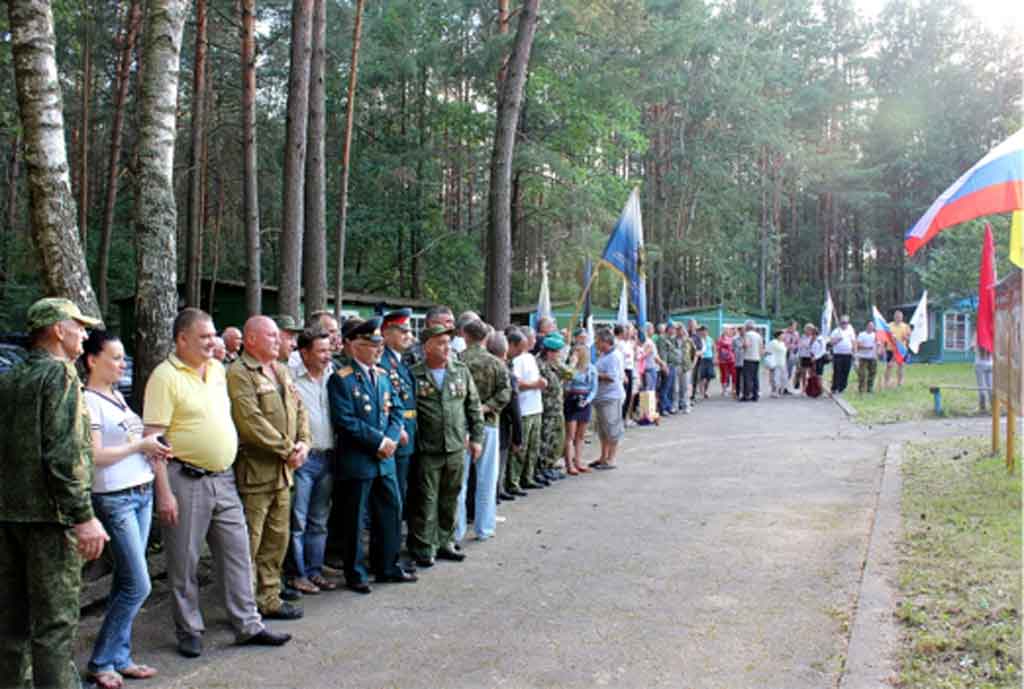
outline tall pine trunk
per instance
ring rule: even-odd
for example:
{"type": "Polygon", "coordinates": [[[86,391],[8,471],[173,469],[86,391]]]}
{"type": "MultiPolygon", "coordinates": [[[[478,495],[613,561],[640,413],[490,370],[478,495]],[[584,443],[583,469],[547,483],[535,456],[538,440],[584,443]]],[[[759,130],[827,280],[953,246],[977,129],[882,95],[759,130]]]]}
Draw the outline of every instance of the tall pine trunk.
{"type": "Polygon", "coordinates": [[[51,6],[47,0],[8,0],[8,10],[10,38],[14,60],[19,113],[24,139],[24,158],[28,176],[31,228],[45,290],[49,295],[65,297],[73,301],[86,313],[99,316],[99,307],[91,285],[77,226],[75,201],[72,195],[64,130],[62,94],[55,57],[56,44],[51,6]]]}
{"type": "Polygon", "coordinates": [[[147,17],[146,38],[143,62],[146,66],[142,88],[137,151],[138,161],[135,195],[136,272],[135,327],[136,356],[134,367],[134,397],[139,404],[150,373],[166,357],[173,345],[171,334],[173,321],[177,312],[177,256],[176,235],[177,217],[173,184],[174,151],[182,33],[189,6],[189,0],[150,0],[147,17]]]}
{"type": "Polygon", "coordinates": [[[243,176],[243,213],[246,263],[245,286],[245,303],[248,317],[262,312],[262,298],[261,243],[258,192],[258,152],[256,144],[256,117],[255,104],[256,82],[255,45],[255,0],[241,0],[241,58],[242,92],[243,176]]]}
{"type": "Polygon", "coordinates": [[[283,212],[279,245],[279,295],[278,312],[297,318],[300,309],[302,257],[304,222],[304,187],[307,135],[312,16],[314,0],[293,0],[291,23],[291,54],[288,90],[283,178],[283,212]]]}
{"type": "Polygon", "coordinates": [[[188,306],[199,307],[201,296],[201,248],[204,219],[203,206],[203,151],[206,86],[207,22],[207,0],[195,0],[195,21],[196,25],[193,70],[192,103],[190,130],[190,156],[188,172],[188,212],[186,238],[185,271],[185,299],[188,306]]]}
{"type": "Polygon", "coordinates": [[[108,277],[109,273],[109,259],[117,194],[125,108],[130,81],[130,71],[135,42],[140,27],[142,11],[141,0],[133,0],[125,18],[125,26],[119,39],[120,51],[116,76],[116,88],[114,98],[114,110],[111,128],[107,181],[104,210],[97,263],[97,283],[100,306],[104,314],[108,314],[109,304],[108,277]]]}
{"type": "Polygon", "coordinates": [[[326,122],[325,79],[326,0],[315,0],[312,22],[312,49],[309,84],[309,116],[308,120],[305,180],[305,200],[303,250],[303,283],[305,295],[306,314],[325,309],[327,304],[326,223],[326,192],[325,137],[326,122]]]}
{"type": "Polygon", "coordinates": [[[0,236],[0,299],[5,298],[12,277],[10,263],[10,246],[16,231],[18,198],[17,194],[20,172],[22,137],[20,132],[16,132],[11,144],[11,152],[8,164],[6,181],[7,185],[7,192],[5,206],[5,222],[2,236],[0,236]]]}
{"type": "Polygon", "coordinates": [[[516,129],[519,118],[530,55],[537,24],[539,0],[524,0],[512,51],[506,66],[506,72],[498,93],[497,120],[490,170],[491,175],[488,201],[489,223],[485,304],[486,320],[498,328],[503,328],[509,323],[511,306],[511,181],[516,129]]]}
{"type": "Polygon", "coordinates": [[[92,52],[92,20],[87,3],[85,3],[82,56],[83,62],[81,85],[81,98],[80,131],[78,157],[78,192],[77,196],[78,216],[78,224],[83,250],[87,255],[88,243],[88,224],[90,169],[89,161],[91,126],[91,102],[93,75],[92,52]]]}
{"type": "Polygon", "coordinates": [[[348,191],[352,132],[354,120],[354,109],[358,72],[358,60],[361,36],[364,0],[356,0],[349,82],[345,126],[342,145],[342,160],[339,202],[339,219],[337,232],[338,252],[335,280],[335,314],[340,321],[343,302],[344,271],[346,242],[348,191]]]}

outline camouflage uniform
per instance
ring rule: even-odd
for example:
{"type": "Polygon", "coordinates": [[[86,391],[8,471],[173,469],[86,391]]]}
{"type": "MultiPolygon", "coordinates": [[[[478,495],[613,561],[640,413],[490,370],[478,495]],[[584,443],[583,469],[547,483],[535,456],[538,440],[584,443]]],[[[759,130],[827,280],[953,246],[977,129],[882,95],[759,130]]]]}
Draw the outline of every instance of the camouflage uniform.
{"type": "Polygon", "coordinates": [[[0,402],[7,413],[7,428],[0,441],[0,461],[5,470],[0,486],[0,641],[0,678],[6,687],[78,687],[80,680],[73,659],[80,604],[81,566],[71,526],[89,521],[94,517],[90,499],[93,466],[89,423],[80,383],[74,364],[56,359],[45,351],[33,350],[24,361],[0,379],[0,402]]]}
{"type": "Polygon", "coordinates": [[[550,362],[544,357],[537,361],[541,377],[547,380],[547,386],[542,391],[543,410],[541,421],[540,443],[541,447],[538,463],[538,470],[546,470],[555,469],[562,459],[565,439],[564,400],[562,382],[567,372],[564,366],[557,362],[550,362]]]}

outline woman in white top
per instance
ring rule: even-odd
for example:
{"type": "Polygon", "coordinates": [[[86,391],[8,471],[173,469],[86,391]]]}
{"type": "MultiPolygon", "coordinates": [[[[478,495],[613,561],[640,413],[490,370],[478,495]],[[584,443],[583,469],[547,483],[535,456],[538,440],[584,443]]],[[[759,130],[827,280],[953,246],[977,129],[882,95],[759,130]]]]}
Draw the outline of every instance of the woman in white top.
{"type": "Polygon", "coordinates": [[[131,657],[131,625],[151,589],[145,554],[153,510],[153,472],[146,455],[163,459],[171,457],[171,448],[161,443],[156,433],[144,437],[142,420],[128,405],[115,386],[125,370],[124,347],[116,337],[104,331],[96,330],[90,334],[83,347],[82,363],[88,375],[84,398],[89,411],[95,470],[92,499],[94,510],[110,537],[110,547],[114,562],[114,575],[105,618],[94,646],[88,669],[91,680],[102,689],[117,689],[122,686],[124,678],[143,679],[154,676],[157,671],[150,666],[136,664],[131,657]]]}

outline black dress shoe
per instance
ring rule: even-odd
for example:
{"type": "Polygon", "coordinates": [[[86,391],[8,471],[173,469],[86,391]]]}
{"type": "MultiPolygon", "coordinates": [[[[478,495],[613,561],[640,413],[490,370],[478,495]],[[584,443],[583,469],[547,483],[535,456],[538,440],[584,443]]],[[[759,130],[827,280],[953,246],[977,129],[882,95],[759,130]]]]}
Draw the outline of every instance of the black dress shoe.
{"type": "Polygon", "coordinates": [[[409,560],[400,563],[400,567],[406,572],[415,573],[417,569],[417,565],[415,561],[409,560]]]}
{"type": "Polygon", "coordinates": [[[275,610],[262,613],[263,617],[268,619],[285,620],[292,620],[301,619],[304,613],[303,609],[297,606],[294,606],[287,602],[283,602],[282,605],[275,610]]]}
{"type": "Polygon", "coordinates": [[[376,582],[381,583],[412,583],[418,581],[418,577],[414,574],[403,571],[400,573],[392,574],[376,577],[376,582]]]}
{"type": "Polygon", "coordinates": [[[284,645],[292,638],[291,634],[285,633],[276,633],[265,627],[258,633],[238,643],[241,645],[278,646],[284,645]]]}
{"type": "Polygon", "coordinates": [[[538,474],[533,477],[533,482],[537,483],[546,487],[547,486],[551,485],[551,481],[542,475],[538,474]]]}
{"type": "Polygon", "coordinates": [[[435,560],[432,556],[428,558],[416,558],[415,563],[418,568],[429,568],[435,566],[435,560]]]}
{"type": "Polygon", "coordinates": [[[518,489],[511,491],[510,494],[516,497],[527,497],[528,493],[525,491],[521,489],[518,489]]]}
{"type": "Polygon", "coordinates": [[[514,494],[507,492],[503,491],[498,494],[498,498],[502,501],[513,501],[517,498],[514,494]]]}
{"type": "Polygon", "coordinates": [[[196,658],[200,656],[202,652],[202,644],[201,637],[197,636],[187,636],[178,640],[177,647],[179,654],[187,658],[196,658]]]}
{"type": "Polygon", "coordinates": [[[290,586],[284,586],[280,594],[280,598],[285,601],[298,601],[304,596],[300,591],[290,586]]]}
{"type": "Polygon", "coordinates": [[[544,488],[545,484],[538,483],[530,481],[532,482],[524,483],[522,487],[527,490],[535,490],[544,488]]]}
{"type": "Polygon", "coordinates": [[[372,591],[371,587],[365,582],[354,582],[352,583],[346,582],[345,587],[348,589],[361,594],[370,594],[372,591]]]}
{"type": "Polygon", "coordinates": [[[456,550],[454,546],[448,546],[437,550],[436,557],[440,559],[457,562],[465,561],[466,555],[462,552],[456,550]]]}

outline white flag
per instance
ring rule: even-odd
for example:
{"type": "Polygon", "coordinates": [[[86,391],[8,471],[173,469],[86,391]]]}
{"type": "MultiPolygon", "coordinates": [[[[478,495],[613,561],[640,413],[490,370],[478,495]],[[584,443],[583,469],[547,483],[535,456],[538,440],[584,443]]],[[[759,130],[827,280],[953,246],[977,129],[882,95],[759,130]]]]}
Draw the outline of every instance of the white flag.
{"type": "Polygon", "coordinates": [[[629,313],[628,309],[629,299],[629,284],[627,280],[623,279],[622,289],[618,307],[617,322],[619,324],[626,325],[629,321],[629,313]]]}
{"type": "Polygon", "coordinates": [[[541,318],[552,318],[547,265],[546,259],[544,259],[542,265],[542,280],[537,305],[535,323],[539,323],[541,318]]]}
{"type": "Polygon", "coordinates": [[[827,337],[831,331],[831,327],[834,316],[834,305],[831,296],[830,291],[826,289],[826,299],[821,316],[821,325],[820,334],[827,337]]]}
{"type": "Polygon", "coordinates": [[[920,345],[929,339],[929,322],[927,304],[927,290],[925,290],[909,322],[912,328],[912,332],[909,341],[909,348],[914,354],[918,353],[920,345]]]}

